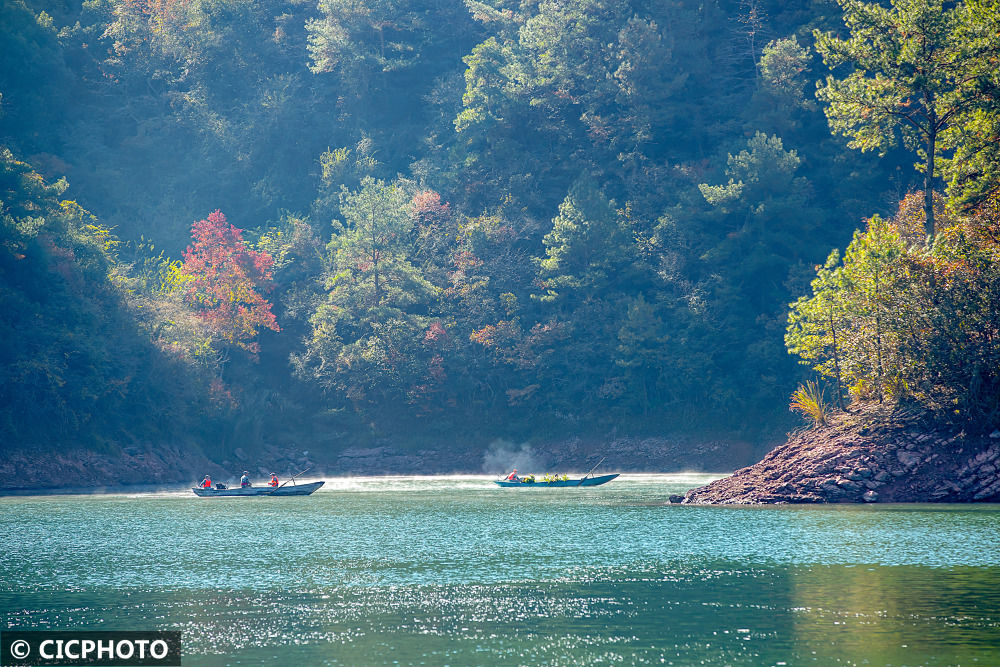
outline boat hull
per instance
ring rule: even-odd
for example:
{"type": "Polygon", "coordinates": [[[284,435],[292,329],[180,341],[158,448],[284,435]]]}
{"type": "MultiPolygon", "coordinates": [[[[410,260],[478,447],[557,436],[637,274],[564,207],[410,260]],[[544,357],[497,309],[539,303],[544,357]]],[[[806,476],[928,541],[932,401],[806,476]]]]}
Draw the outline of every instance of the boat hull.
{"type": "Polygon", "coordinates": [[[325,481],[320,481],[305,484],[293,485],[287,485],[275,488],[265,486],[259,487],[241,487],[222,489],[197,487],[192,489],[194,493],[200,497],[246,497],[269,496],[301,496],[310,495],[323,485],[325,481]]]}
{"type": "Polygon", "coordinates": [[[503,480],[494,482],[501,487],[509,487],[530,488],[537,487],[542,488],[565,487],[596,486],[609,482],[619,476],[619,473],[579,479],[557,480],[548,482],[542,481],[537,481],[532,483],[520,482],[514,482],[503,480]]]}

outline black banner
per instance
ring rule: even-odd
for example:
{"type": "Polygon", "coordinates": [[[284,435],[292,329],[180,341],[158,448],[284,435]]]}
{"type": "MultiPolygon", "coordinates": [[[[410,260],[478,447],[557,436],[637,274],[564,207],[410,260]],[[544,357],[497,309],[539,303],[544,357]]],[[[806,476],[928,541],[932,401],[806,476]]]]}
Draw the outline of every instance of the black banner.
{"type": "Polygon", "coordinates": [[[7,666],[89,665],[100,666],[181,666],[181,633],[173,631],[166,632],[146,631],[131,632],[95,631],[2,631],[0,635],[0,665],[7,666]]]}

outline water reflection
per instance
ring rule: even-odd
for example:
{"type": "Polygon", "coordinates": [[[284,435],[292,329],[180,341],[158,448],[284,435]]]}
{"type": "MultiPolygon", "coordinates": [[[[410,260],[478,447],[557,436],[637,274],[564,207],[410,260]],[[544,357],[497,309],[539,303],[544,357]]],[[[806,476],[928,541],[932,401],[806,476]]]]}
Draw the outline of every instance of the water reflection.
{"type": "Polygon", "coordinates": [[[996,665],[1000,643],[1000,593],[997,570],[993,568],[960,567],[951,569],[904,566],[887,568],[817,566],[796,571],[792,577],[797,612],[794,632],[799,644],[828,656],[848,660],[864,655],[873,664],[914,663],[963,664],[978,661],[996,665]]]}

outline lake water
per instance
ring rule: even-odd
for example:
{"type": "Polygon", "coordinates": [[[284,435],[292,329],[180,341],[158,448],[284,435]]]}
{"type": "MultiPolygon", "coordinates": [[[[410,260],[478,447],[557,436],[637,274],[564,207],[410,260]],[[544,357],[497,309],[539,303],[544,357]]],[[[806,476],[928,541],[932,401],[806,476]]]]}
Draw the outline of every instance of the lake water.
{"type": "Polygon", "coordinates": [[[691,507],[666,505],[667,497],[713,479],[704,475],[626,475],[605,486],[586,489],[500,489],[484,476],[332,479],[311,497],[200,499],[189,492],[0,498],[0,629],[181,630],[185,665],[287,664],[292,665],[424,664],[429,665],[749,664],[1000,665],[1000,506],[691,507]]]}

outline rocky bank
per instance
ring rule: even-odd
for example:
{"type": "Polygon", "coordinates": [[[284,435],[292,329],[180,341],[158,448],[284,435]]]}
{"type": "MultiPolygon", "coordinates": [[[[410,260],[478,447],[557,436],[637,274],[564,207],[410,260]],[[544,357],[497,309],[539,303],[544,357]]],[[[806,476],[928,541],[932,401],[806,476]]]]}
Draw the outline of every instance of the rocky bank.
{"type": "Polygon", "coordinates": [[[61,450],[41,449],[6,450],[0,454],[0,491],[40,489],[99,489],[103,487],[129,485],[165,486],[199,478],[207,472],[217,474],[220,468],[203,455],[181,445],[171,445],[155,447],[144,445],[128,445],[113,453],[97,451],[82,447],[67,447],[61,450]]]}
{"type": "Polygon", "coordinates": [[[869,408],[859,412],[838,414],[825,426],[792,434],[786,443],[773,450],[758,463],[735,471],[731,476],[671,498],[672,502],[691,504],[845,503],[904,502],[1000,502],[1000,430],[970,436],[961,428],[942,424],[923,412],[885,411],[869,408]]]}
{"type": "Polygon", "coordinates": [[[309,467],[308,477],[360,476],[365,475],[501,474],[514,466],[525,472],[585,472],[605,457],[601,470],[620,472],[728,471],[757,459],[762,449],[744,441],[682,437],[636,437],[610,435],[515,443],[501,440],[415,447],[408,443],[385,443],[326,452],[299,446],[266,445],[238,447],[221,457],[195,446],[136,444],[105,452],[70,446],[54,451],[47,449],[7,449],[0,452],[0,492],[21,492],[33,490],[83,490],[134,485],[172,487],[196,484],[206,473],[221,482],[238,480],[241,470],[249,470],[252,476],[264,477],[273,470],[283,477],[309,467]]]}

